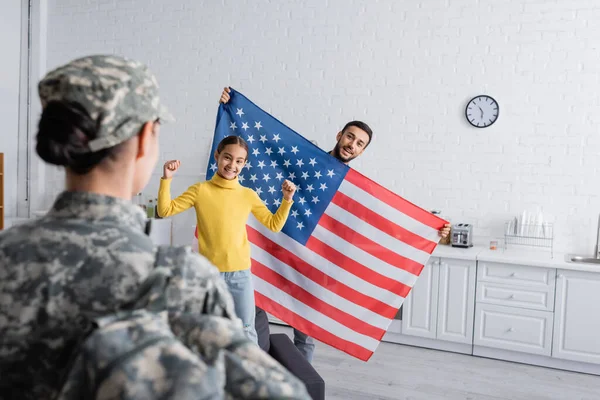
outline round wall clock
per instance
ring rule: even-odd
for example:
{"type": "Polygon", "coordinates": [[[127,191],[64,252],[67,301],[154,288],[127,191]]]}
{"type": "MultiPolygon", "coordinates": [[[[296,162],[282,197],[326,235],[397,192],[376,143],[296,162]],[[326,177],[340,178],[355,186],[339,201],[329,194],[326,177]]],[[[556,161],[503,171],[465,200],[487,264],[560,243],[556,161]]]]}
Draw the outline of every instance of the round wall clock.
{"type": "Polygon", "coordinates": [[[475,127],[482,128],[490,126],[497,120],[499,113],[499,106],[495,99],[487,95],[479,95],[470,100],[467,105],[465,111],[465,115],[470,124],[475,127]]]}

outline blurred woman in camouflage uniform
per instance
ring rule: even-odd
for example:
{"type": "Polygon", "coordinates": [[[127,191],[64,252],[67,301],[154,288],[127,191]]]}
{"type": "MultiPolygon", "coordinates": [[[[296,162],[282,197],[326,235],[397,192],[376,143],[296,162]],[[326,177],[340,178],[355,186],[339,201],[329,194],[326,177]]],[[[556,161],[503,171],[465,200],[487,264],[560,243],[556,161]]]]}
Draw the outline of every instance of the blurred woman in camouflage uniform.
{"type": "MultiPolygon", "coordinates": [[[[157,81],[143,64],[115,56],[91,56],[75,60],[48,73],[41,81],[38,88],[43,110],[38,127],[36,152],[48,164],[66,167],[66,190],[59,195],[48,214],[40,219],[14,227],[0,234],[0,398],[53,399],[60,390],[77,346],[89,332],[91,320],[116,311],[133,302],[140,285],[153,269],[156,251],[148,234],[147,220],[142,210],[131,202],[132,195],[141,191],[148,182],[158,157],[158,137],[161,123],[172,118],[159,101],[157,81]]],[[[192,384],[197,386],[197,398],[261,398],[272,397],[308,398],[303,385],[246,338],[235,314],[231,297],[216,268],[200,256],[185,250],[180,258],[171,260],[172,275],[167,293],[169,323],[173,326],[182,315],[204,317],[203,330],[180,339],[205,366],[206,376],[192,384]]],[[[159,360],[163,369],[141,368],[136,378],[148,384],[143,397],[164,398],[169,378],[178,371],[168,371],[168,360],[159,360]]],[[[132,376],[124,376],[119,383],[126,383],[132,376]]]]}

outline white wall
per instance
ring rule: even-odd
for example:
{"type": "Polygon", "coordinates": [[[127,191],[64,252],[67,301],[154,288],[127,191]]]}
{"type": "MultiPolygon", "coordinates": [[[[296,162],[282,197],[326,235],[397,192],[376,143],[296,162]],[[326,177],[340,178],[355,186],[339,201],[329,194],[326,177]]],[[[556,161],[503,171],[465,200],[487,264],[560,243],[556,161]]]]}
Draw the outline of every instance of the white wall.
{"type": "MultiPolygon", "coordinates": [[[[546,215],[555,217],[558,250],[591,251],[595,238],[594,230],[600,208],[599,166],[600,136],[597,125],[600,121],[599,71],[600,2],[593,0],[494,0],[349,1],[345,0],[286,2],[259,1],[135,0],[54,0],[49,2],[48,37],[48,68],[87,53],[114,52],[146,61],[158,76],[164,99],[177,116],[179,122],[162,128],[162,159],[179,158],[183,163],[183,173],[175,180],[174,195],[193,183],[205,169],[207,150],[212,136],[220,91],[224,85],[234,86],[285,123],[326,148],[333,147],[335,134],[349,119],[364,119],[375,131],[374,142],[354,167],[422,207],[440,209],[454,221],[475,223],[477,236],[501,235],[504,221],[525,209],[540,206],[546,215]],[[470,128],[464,119],[464,107],[470,98],[483,92],[500,102],[500,119],[488,129],[470,128]]],[[[193,213],[179,217],[176,241],[191,233],[193,213]]],[[[47,186],[61,188],[62,176],[53,174],[47,186]]],[[[149,191],[156,191],[159,169],[149,191]]]]}
{"type": "Polygon", "coordinates": [[[17,166],[19,157],[26,158],[27,154],[27,148],[19,149],[19,95],[21,48],[21,14],[22,4],[21,0],[6,0],[0,7],[0,53],[2,57],[0,64],[0,119],[2,126],[0,133],[0,152],[4,153],[5,171],[4,193],[5,209],[5,217],[9,218],[16,215],[17,203],[17,166]]]}

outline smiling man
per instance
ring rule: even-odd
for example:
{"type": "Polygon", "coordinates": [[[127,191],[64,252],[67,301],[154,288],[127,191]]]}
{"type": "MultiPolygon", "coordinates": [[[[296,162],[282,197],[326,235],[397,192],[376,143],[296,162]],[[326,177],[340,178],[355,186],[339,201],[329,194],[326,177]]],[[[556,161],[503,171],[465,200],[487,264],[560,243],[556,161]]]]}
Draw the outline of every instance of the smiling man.
{"type": "Polygon", "coordinates": [[[342,162],[347,164],[360,155],[364,151],[371,141],[373,133],[370,127],[365,123],[361,121],[352,121],[347,123],[341,131],[336,136],[337,143],[333,150],[330,151],[330,154],[342,162]]]}

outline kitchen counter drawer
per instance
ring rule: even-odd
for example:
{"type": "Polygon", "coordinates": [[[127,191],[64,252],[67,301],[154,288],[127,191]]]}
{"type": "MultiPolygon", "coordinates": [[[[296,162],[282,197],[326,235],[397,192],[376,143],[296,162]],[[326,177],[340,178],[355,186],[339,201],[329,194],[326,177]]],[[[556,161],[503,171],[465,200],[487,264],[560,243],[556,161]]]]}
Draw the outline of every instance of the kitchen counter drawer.
{"type": "Polygon", "coordinates": [[[478,303],[476,307],[474,343],[476,345],[541,355],[550,356],[551,352],[553,317],[553,312],[532,310],[478,303]]]}
{"type": "Polygon", "coordinates": [[[549,311],[553,311],[554,307],[554,286],[538,287],[531,287],[511,285],[487,282],[478,282],[476,291],[477,295],[477,302],[491,304],[513,307],[517,307],[538,310],[549,311]]]}
{"type": "Polygon", "coordinates": [[[530,287],[551,287],[553,292],[555,284],[556,270],[551,268],[545,268],[533,267],[522,265],[507,264],[488,262],[478,262],[478,282],[486,282],[506,284],[530,287]]]}

